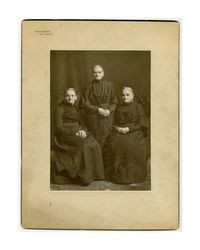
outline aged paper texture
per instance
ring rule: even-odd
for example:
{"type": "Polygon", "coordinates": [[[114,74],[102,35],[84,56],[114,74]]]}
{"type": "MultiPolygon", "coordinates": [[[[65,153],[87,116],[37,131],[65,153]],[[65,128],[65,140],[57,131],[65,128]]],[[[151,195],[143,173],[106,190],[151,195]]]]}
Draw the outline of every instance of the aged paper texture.
{"type": "Polygon", "coordinates": [[[23,228],[64,229],[177,229],[179,224],[179,201],[178,197],[179,187],[179,156],[178,77],[179,41],[179,22],[161,21],[67,21],[39,21],[24,20],[22,24],[22,224],[23,228]],[[117,50],[143,51],[147,50],[151,52],[151,190],[147,191],[59,191],[51,190],[50,185],[50,50],[102,50],[106,51],[117,50]]]}

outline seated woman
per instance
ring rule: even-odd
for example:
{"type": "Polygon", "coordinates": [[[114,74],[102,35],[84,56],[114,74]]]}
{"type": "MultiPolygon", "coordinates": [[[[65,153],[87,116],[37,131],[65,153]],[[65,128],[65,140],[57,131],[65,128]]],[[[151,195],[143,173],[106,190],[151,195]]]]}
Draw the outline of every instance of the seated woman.
{"type": "Polygon", "coordinates": [[[58,105],[56,112],[56,123],[55,146],[56,144],[55,153],[55,163],[57,172],[64,173],[69,177],[75,182],[79,184],[86,185],[95,180],[100,179],[104,179],[104,168],[103,164],[101,148],[94,138],[80,125],[80,116],[76,104],[77,96],[75,91],[72,87],[66,90],[66,96],[64,100],[58,105]]]}
{"type": "Polygon", "coordinates": [[[113,131],[109,141],[109,148],[110,148],[106,171],[107,173],[107,177],[109,180],[119,184],[128,184],[142,182],[146,179],[147,173],[147,144],[145,136],[146,131],[148,126],[148,122],[144,113],[141,106],[134,99],[134,93],[132,89],[128,87],[124,87],[122,91],[122,104],[118,106],[115,113],[113,131]]]}

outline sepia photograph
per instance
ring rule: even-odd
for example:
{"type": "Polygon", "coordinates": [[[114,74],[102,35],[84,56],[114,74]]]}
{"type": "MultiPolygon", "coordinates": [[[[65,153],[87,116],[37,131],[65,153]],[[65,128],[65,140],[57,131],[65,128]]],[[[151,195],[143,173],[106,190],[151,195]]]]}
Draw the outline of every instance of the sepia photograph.
{"type": "Polygon", "coordinates": [[[69,249],[101,250],[106,248],[117,250],[133,248],[153,250],[174,248],[189,249],[193,246],[199,246],[199,214],[200,206],[198,200],[199,181],[198,154],[198,134],[200,123],[198,116],[199,98],[199,77],[200,39],[198,35],[199,23],[199,14],[198,1],[187,2],[173,1],[102,1],[97,4],[93,1],[31,1],[20,0],[10,4],[9,0],[1,2],[2,32],[2,64],[1,105],[3,112],[1,125],[2,137],[2,179],[1,222],[2,234],[1,245],[9,249],[39,249],[43,246],[49,250],[65,246],[69,249]]]}
{"type": "Polygon", "coordinates": [[[150,168],[150,71],[151,55],[150,51],[61,51],[51,50],[50,55],[51,117],[51,189],[54,190],[133,190],[150,190],[151,185],[150,168]]]}
{"type": "Polygon", "coordinates": [[[23,227],[33,229],[111,229],[132,230],[177,229],[179,225],[179,111],[178,102],[179,80],[179,23],[175,21],[167,21],[83,20],[30,20],[22,21],[22,193],[21,210],[23,227]]]}

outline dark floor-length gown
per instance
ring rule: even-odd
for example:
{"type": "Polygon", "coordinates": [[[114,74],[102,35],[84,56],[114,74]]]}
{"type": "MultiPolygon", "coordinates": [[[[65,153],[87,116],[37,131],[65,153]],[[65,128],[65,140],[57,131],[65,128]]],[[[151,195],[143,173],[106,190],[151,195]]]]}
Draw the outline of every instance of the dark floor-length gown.
{"type": "Polygon", "coordinates": [[[83,94],[81,102],[81,105],[85,112],[85,119],[89,130],[101,146],[103,147],[106,141],[112,130],[113,120],[113,114],[116,107],[117,101],[117,100],[114,88],[112,83],[104,80],[99,80],[101,81],[94,80],[87,86],[83,94]],[[100,108],[109,109],[110,113],[111,114],[107,117],[105,117],[101,116],[98,112],[98,108],[100,108]]]}
{"type": "Polygon", "coordinates": [[[126,184],[142,182],[146,179],[147,173],[147,160],[149,143],[147,138],[149,122],[144,113],[141,106],[136,102],[134,101],[128,104],[123,104],[117,107],[115,115],[114,122],[113,131],[109,141],[109,149],[108,151],[106,171],[108,179],[116,183],[122,184],[126,184]],[[129,132],[126,134],[121,134],[116,131],[116,126],[121,127],[129,127],[129,132]]]}
{"type": "Polygon", "coordinates": [[[54,152],[55,156],[55,164],[57,172],[60,173],[66,172],[69,177],[75,181],[78,181],[82,184],[86,184],[92,182],[93,180],[104,179],[104,168],[103,164],[101,148],[97,141],[93,138],[89,132],[87,132],[87,138],[81,138],[75,135],[78,130],[83,129],[80,125],[80,116],[76,105],[72,105],[68,103],[64,101],[58,105],[56,112],[56,123],[55,144],[55,148],[54,152]]]}

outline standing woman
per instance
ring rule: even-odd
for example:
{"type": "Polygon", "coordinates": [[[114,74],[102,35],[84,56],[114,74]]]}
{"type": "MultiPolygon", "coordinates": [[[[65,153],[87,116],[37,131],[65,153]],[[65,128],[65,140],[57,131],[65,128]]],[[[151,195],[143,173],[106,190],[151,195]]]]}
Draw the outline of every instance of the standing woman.
{"type": "Polygon", "coordinates": [[[91,133],[102,147],[105,145],[106,140],[110,134],[112,129],[113,121],[113,114],[116,107],[117,101],[116,95],[112,83],[103,79],[104,75],[104,71],[102,65],[95,65],[93,68],[93,82],[89,83],[84,92],[82,98],[82,107],[85,111],[87,125],[91,133]]]}
{"type": "Polygon", "coordinates": [[[117,107],[115,114],[113,132],[110,138],[109,145],[109,157],[107,160],[107,178],[112,181],[119,184],[128,184],[141,182],[145,181],[147,174],[147,170],[148,146],[146,138],[146,134],[148,127],[148,121],[144,112],[141,106],[134,99],[134,93],[131,87],[124,87],[122,91],[122,104],[117,107]]]}
{"type": "Polygon", "coordinates": [[[58,106],[56,112],[56,120],[55,143],[55,161],[56,169],[58,173],[65,173],[66,176],[71,178],[75,183],[79,184],[86,185],[93,181],[93,180],[104,179],[104,169],[102,157],[101,147],[97,142],[85,128],[81,126],[80,114],[76,105],[77,96],[75,90],[72,88],[67,89],[65,98],[58,106]]]}

